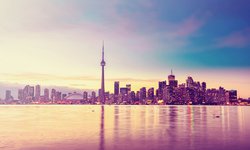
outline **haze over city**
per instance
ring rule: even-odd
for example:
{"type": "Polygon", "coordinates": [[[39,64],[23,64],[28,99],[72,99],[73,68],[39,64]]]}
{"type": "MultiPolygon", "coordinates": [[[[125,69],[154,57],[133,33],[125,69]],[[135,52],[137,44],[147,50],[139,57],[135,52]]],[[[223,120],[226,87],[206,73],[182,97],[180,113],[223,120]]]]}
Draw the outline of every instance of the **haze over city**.
{"type": "Polygon", "coordinates": [[[101,73],[100,66],[102,41],[105,40],[105,55],[107,64],[105,68],[106,84],[106,91],[113,91],[113,81],[120,81],[121,85],[132,84],[132,89],[137,90],[141,87],[157,87],[158,81],[166,80],[172,68],[176,77],[181,83],[186,81],[187,76],[191,76],[196,80],[206,82],[209,88],[217,88],[221,85],[227,89],[237,89],[239,97],[248,98],[250,85],[250,64],[249,60],[250,26],[247,1],[242,0],[236,1],[230,0],[225,3],[214,0],[201,2],[192,0],[188,1],[181,0],[173,2],[164,0],[155,2],[147,0],[127,1],[110,0],[98,1],[80,1],[76,0],[70,1],[47,0],[39,1],[35,0],[9,1],[0,0],[0,83],[0,95],[3,99],[6,88],[16,93],[17,89],[27,84],[38,84],[48,87],[56,86],[65,89],[66,87],[70,90],[82,89],[96,90],[100,89],[100,77],[101,73]]]}
{"type": "Polygon", "coordinates": [[[0,149],[13,150],[56,150],[60,149],[67,150],[77,149],[98,150],[153,150],[169,149],[174,150],[250,150],[250,126],[250,60],[250,29],[249,0],[100,0],[0,0],[0,140],[0,149]]]}

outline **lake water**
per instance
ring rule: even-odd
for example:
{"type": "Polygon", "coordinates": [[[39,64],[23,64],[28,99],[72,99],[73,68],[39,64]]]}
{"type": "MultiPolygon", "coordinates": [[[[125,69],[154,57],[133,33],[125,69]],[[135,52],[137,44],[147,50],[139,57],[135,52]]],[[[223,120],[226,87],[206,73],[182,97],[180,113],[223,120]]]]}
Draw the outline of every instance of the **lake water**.
{"type": "Polygon", "coordinates": [[[209,150],[219,150],[223,149],[230,150],[242,149],[246,150],[250,150],[250,107],[224,106],[112,106],[70,105],[54,105],[6,106],[2,105],[0,108],[0,149],[27,150],[52,150],[56,149],[65,150],[80,150],[84,149],[91,150],[125,150],[146,149],[159,150],[163,149],[176,150],[209,150]]]}

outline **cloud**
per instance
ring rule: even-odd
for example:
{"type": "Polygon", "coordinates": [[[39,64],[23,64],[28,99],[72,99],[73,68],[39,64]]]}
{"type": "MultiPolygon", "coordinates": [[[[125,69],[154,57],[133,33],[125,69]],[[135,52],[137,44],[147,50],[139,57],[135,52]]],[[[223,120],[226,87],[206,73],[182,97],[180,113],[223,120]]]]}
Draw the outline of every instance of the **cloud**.
{"type": "Polygon", "coordinates": [[[179,19],[178,21],[172,22],[166,19],[159,19],[161,14],[156,11],[159,7],[156,2],[138,0],[133,2],[124,2],[115,0],[99,2],[100,1],[60,1],[36,1],[24,0],[24,1],[13,4],[13,2],[0,2],[0,18],[2,21],[2,26],[7,30],[16,34],[19,32],[25,32],[23,35],[34,33],[41,35],[48,32],[57,33],[63,33],[68,35],[73,34],[72,37],[77,37],[94,40],[95,39],[107,39],[121,45],[126,45],[126,49],[133,51],[152,51],[163,48],[165,49],[174,49],[183,45],[188,42],[187,38],[199,30],[203,26],[203,21],[202,21],[190,13],[190,17],[179,19]],[[76,31],[73,33],[64,33],[70,30],[76,31]],[[7,17],[6,13],[11,15],[7,17]]]}
{"type": "Polygon", "coordinates": [[[177,29],[176,30],[175,32],[174,30],[174,35],[178,36],[179,37],[188,37],[192,35],[198,31],[202,26],[204,23],[204,21],[202,20],[200,20],[196,17],[194,16],[192,16],[190,17],[185,20],[180,24],[179,24],[177,29]]]}
{"type": "Polygon", "coordinates": [[[218,47],[223,47],[238,48],[242,48],[248,46],[249,46],[250,40],[250,27],[239,31],[234,32],[226,36],[219,39],[217,43],[218,47]]]}

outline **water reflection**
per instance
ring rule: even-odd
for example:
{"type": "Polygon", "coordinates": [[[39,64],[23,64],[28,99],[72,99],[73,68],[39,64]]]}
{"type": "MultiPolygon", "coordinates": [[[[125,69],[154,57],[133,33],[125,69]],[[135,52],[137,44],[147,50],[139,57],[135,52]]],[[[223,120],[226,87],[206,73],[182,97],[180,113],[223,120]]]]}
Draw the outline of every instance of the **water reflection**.
{"type": "Polygon", "coordinates": [[[201,150],[220,149],[225,149],[229,150],[240,149],[246,150],[250,149],[249,138],[250,140],[250,111],[249,107],[202,106],[38,106],[7,106],[9,107],[0,106],[1,115],[0,116],[0,149],[27,150],[40,150],[44,149],[53,150],[59,149],[68,150],[79,150],[84,149],[103,150],[107,149],[116,150],[159,149],[184,150],[203,149],[201,150]]]}
{"type": "Polygon", "coordinates": [[[105,135],[103,134],[105,134],[104,125],[104,121],[105,117],[104,119],[105,113],[104,115],[105,111],[103,104],[101,107],[101,116],[100,131],[100,146],[99,150],[104,150],[105,139],[105,135]]]}
{"type": "Polygon", "coordinates": [[[178,126],[177,126],[176,122],[177,124],[177,117],[178,107],[176,106],[170,106],[169,109],[169,123],[168,136],[170,137],[168,141],[169,141],[170,149],[173,149],[177,146],[174,144],[170,144],[172,143],[176,143],[177,141],[177,134],[175,134],[177,131],[178,126]]]}
{"type": "Polygon", "coordinates": [[[114,106],[114,137],[113,141],[114,145],[114,149],[117,149],[118,147],[119,146],[115,143],[119,143],[119,108],[121,107],[117,106],[114,106]]]}

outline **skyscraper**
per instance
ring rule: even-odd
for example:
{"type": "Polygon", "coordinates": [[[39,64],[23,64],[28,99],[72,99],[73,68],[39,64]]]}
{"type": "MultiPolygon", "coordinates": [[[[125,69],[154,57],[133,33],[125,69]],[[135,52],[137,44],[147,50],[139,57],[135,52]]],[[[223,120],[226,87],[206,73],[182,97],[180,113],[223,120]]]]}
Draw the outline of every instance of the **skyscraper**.
{"type": "Polygon", "coordinates": [[[49,89],[45,88],[44,91],[44,100],[48,101],[49,99],[49,89]]]}
{"type": "Polygon", "coordinates": [[[189,88],[193,87],[194,82],[192,77],[188,76],[187,80],[186,81],[187,87],[189,88]]]}
{"type": "Polygon", "coordinates": [[[23,90],[24,89],[19,89],[18,92],[18,98],[19,100],[23,100],[24,99],[23,90]]]}
{"type": "Polygon", "coordinates": [[[104,73],[104,68],[106,64],[106,62],[104,60],[104,44],[103,42],[102,53],[102,60],[100,64],[101,64],[102,69],[101,84],[100,99],[101,103],[104,104],[105,104],[105,88],[104,73]]]}
{"type": "Polygon", "coordinates": [[[154,88],[153,87],[149,89],[148,92],[148,98],[151,100],[155,99],[154,98],[154,88]]]}
{"type": "Polygon", "coordinates": [[[29,93],[29,95],[32,99],[33,101],[35,94],[35,90],[34,86],[30,86],[29,93]]]}
{"type": "Polygon", "coordinates": [[[87,101],[88,99],[88,93],[89,92],[85,91],[83,93],[83,100],[87,101]]]}
{"type": "Polygon", "coordinates": [[[131,91],[131,84],[126,84],[126,88],[128,89],[128,93],[132,92],[131,91]]]}
{"type": "Polygon", "coordinates": [[[39,100],[40,98],[41,93],[41,89],[40,85],[36,85],[35,88],[35,100],[39,100]]]}
{"type": "Polygon", "coordinates": [[[56,91],[57,90],[53,89],[51,91],[51,99],[52,101],[55,100],[56,96],[56,91]]]}
{"type": "Polygon", "coordinates": [[[146,87],[142,87],[140,90],[140,101],[143,102],[146,98],[146,87]]]}
{"type": "Polygon", "coordinates": [[[5,99],[5,101],[7,101],[11,100],[12,95],[11,97],[11,91],[10,90],[6,90],[5,99]]]}
{"type": "Polygon", "coordinates": [[[206,82],[202,82],[202,91],[205,92],[206,90],[206,82]]]}
{"type": "Polygon", "coordinates": [[[32,86],[26,85],[23,90],[23,100],[24,98],[25,102],[29,102],[33,100],[34,94],[34,87],[32,86]]]}
{"type": "Polygon", "coordinates": [[[120,94],[125,95],[129,94],[128,93],[128,89],[124,87],[120,88],[120,94]]]}
{"type": "Polygon", "coordinates": [[[173,72],[171,68],[171,75],[168,76],[168,81],[172,81],[175,80],[175,75],[173,75],[173,72]]]}
{"type": "Polygon", "coordinates": [[[230,90],[229,93],[229,98],[230,102],[237,102],[237,90],[230,90]]]}
{"type": "Polygon", "coordinates": [[[166,81],[162,81],[158,83],[158,88],[157,95],[159,99],[162,99],[163,90],[166,86],[166,81]]]}
{"type": "Polygon", "coordinates": [[[119,81],[115,81],[114,84],[114,95],[119,95],[119,81]]]}
{"type": "Polygon", "coordinates": [[[173,75],[172,69],[171,71],[171,75],[168,76],[168,80],[170,88],[171,87],[177,87],[178,86],[178,82],[179,81],[175,80],[175,75],[173,75]]]}
{"type": "Polygon", "coordinates": [[[62,93],[58,91],[56,91],[56,95],[55,100],[59,101],[62,100],[62,93]]]}
{"type": "Polygon", "coordinates": [[[94,91],[92,91],[91,96],[92,101],[93,103],[96,99],[96,92],[94,91]]]}

